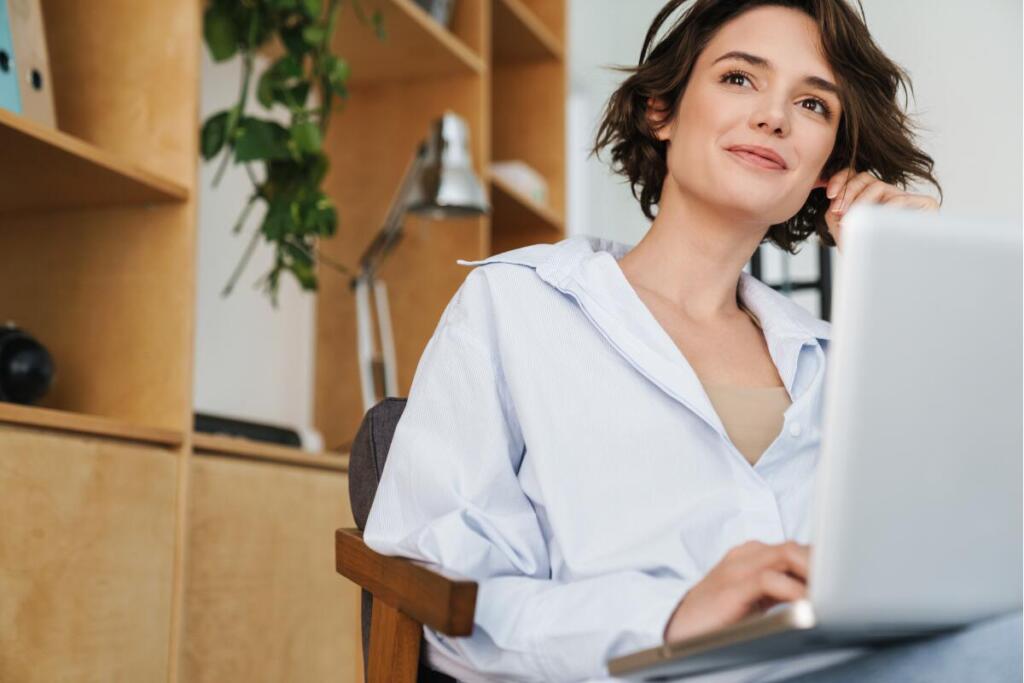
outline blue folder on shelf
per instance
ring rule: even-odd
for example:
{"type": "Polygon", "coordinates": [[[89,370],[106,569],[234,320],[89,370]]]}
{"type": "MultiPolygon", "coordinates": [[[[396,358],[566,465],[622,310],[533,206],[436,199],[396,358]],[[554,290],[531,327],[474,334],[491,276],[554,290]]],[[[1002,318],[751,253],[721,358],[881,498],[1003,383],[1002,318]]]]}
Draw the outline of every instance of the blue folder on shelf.
{"type": "Polygon", "coordinates": [[[0,107],[18,114],[22,113],[21,101],[19,93],[18,72],[15,63],[15,57],[6,0],[0,0],[0,107]]]}

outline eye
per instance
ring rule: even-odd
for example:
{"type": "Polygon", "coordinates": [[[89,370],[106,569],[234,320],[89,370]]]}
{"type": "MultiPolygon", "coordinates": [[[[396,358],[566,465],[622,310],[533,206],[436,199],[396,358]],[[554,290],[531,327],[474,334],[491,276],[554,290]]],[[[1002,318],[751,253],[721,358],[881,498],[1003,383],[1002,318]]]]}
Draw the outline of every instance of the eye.
{"type": "Polygon", "coordinates": [[[823,116],[827,119],[831,117],[831,109],[825,101],[818,98],[809,98],[802,101],[802,103],[810,103],[818,105],[821,109],[820,111],[812,109],[823,116]]]}
{"type": "MultiPolygon", "coordinates": [[[[752,76],[746,72],[733,70],[726,73],[720,77],[719,82],[722,83],[728,82],[742,87],[744,80],[753,80],[752,76]]],[[[831,119],[831,109],[825,101],[819,98],[812,97],[805,99],[800,103],[803,104],[810,102],[820,107],[820,110],[815,108],[807,108],[821,115],[826,119],[831,119]]]]}
{"type": "MultiPolygon", "coordinates": [[[[722,76],[719,82],[723,83],[728,81],[733,82],[729,79],[735,79],[735,78],[752,80],[752,76],[746,72],[738,71],[730,71],[722,76]]],[[[742,82],[737,84],[742,85],[742,82]]]]}

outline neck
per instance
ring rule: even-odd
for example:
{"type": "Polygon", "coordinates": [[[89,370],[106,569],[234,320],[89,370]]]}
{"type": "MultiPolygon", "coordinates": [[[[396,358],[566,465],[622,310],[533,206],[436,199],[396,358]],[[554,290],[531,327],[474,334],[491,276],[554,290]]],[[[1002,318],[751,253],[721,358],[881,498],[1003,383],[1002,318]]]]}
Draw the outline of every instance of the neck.
{"type": "Polygon", "coordinates": [[[737,289],[741,270],[751,257],[769,226],[707,204],[694,197],[681,194],[669,175],[664,186],[657,217],[643,239],[620,260],[620,266],[631,282],[671,302],[696,322],[710,322],[727,319],[739,313],[737,289]]]}

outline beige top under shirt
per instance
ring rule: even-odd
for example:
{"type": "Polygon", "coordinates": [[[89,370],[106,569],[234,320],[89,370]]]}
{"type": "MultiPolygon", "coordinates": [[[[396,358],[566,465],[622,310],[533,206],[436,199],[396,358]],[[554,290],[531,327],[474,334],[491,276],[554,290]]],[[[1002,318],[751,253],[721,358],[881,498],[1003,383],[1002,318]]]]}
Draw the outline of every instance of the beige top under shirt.
{"type": "MultiPolygon", "coordinates": [[[[786,387],[742,387],[727,385],[704,385],[704,389],[723,424],[730,439],[753,466],[763,453],[779,434],[784,423],[783,414],[791,402],[786,387]]],[[[740,308],[745,311],[760,329],[760,321],[740,302],[740,308]]]]}

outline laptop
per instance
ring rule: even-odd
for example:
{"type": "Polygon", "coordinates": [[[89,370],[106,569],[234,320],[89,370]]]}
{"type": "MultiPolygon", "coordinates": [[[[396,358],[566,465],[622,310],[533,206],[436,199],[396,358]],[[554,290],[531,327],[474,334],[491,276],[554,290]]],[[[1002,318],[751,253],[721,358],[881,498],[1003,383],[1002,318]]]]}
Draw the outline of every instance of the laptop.
{"type": "Polygon", "coordinates": [[[635,681],[671,680],[812,652],[929,636],[983,618],[1022,609],[1022,223],[984,220],[875,205],[854,206],[843,221],[843,253],[837,266],[831,343],[822,428],[822,450],[815,481],[807,599],[784,604],[720,630],[608,660],[609,674],[635,681]]]}

